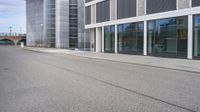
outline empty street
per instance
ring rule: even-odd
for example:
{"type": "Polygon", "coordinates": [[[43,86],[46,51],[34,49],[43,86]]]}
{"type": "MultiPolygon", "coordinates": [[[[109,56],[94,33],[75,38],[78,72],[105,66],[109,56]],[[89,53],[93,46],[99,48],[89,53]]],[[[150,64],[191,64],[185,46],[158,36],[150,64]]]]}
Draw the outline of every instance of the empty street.
{"type": "Polygon", "coordinates": [[[29,51],[14,47],[0,47],[0,112],[200,112],[200,74],[197,73],[146,66],[123,63],[111,61],[92,59],[67,55],[44,53],[29,51]]]}

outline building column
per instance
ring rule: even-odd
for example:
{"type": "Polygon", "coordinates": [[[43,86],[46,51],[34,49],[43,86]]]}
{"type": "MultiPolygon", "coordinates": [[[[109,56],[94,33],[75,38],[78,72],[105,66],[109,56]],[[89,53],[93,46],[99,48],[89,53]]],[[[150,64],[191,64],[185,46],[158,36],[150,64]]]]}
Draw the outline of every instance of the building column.
{"type": "Polygon", "coordinates": [[[101,26],[100,28],[96,28],[96,51],[97,53],[101,52],[101,43],[102,45],[101,40],[102,42],[101,37],[102,37],[101,26]]]}
{"type": "Polygon", "coordinates": [[[143,34],[144,32],[144,37],[143,50],[143,55],[146,56],[147,56],[147,21],[145,19],[144,24],[144,30],[143,34]]]}
{"type": "Polygon", "coordinates": [[[104,26],[102,26],[102,52],[104,52],[104,26]]]}
{"type": "Polygon", "coordinates": [[[188,59],[192,59],[193,57],[193,15],[188,15],[188,50],[187,53],[188,51],[187,56],[188,59]]]}
{"type": "Polygon", "coordinates": [[[17,46],[17,45],[19,41],[17,40],[13,40],[15,46],[17,46]]]}
{"type": "Polygon", "coordinates": [[[118,53],[118,34],[117,25],[115,25],[115,53],[118,53]]]}

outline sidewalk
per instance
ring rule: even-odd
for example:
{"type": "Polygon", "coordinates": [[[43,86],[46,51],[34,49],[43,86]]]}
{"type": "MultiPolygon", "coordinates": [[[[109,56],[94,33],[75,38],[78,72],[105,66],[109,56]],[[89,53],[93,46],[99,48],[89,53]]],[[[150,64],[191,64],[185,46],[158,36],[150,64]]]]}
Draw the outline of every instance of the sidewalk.
{"type": "Polygon", "coordinates": [[[64,49],[46,48],[27,47],[26,47],[23,49],[39,52],[54,53],[61,54],[72,55],[77,56],[89,58],[107,60],[121,62],[125,63],[143,65],[157,67],[162,68],[179,70],[184,71],[192,72],[196,72],[200,74],[200,60],[191,60],[185,59],[167,58],[163,58],[147,56],[133,55],[116,54],[104,53],[98,53],[86,51],[76,51],[64,49]]]}

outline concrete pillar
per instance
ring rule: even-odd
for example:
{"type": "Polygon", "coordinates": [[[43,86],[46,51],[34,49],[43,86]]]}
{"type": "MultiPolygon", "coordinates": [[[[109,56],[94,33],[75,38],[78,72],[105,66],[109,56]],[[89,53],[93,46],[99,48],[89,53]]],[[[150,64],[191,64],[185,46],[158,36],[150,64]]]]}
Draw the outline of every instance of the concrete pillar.
{"type": "Polygon", "coordinates": [[[104,52],[104,25],[102,28],[102,52],[104,52]]]}
{"type": "Polygon", "coordinates": [[[90,34],[90,46],[91,50],[90,48],[91,51],[95,51],[96,44],[95,43],[95,38],[96,34],[95,33],[96,29],[91,29],[89,30],[90,34]]]}
{"type": "Polygon", "coordinates": [[[96,3],[95,5],[91,5],[91,23],[94,24],[96,23],[96,3]]]}
{"type": "Polygon", "coordinates": [[[117,4],[116,5],[117,0],[110,0],[110,20],[116,20],[117,15],[116,17],[117,14],[115,10],[116,10],[117,4]]]}
{"type": "Polygon", "coordinates": [[[188,15],[188,50],[187,57],[188,59],[192,59],[193,57],[193,16],[192,15],[188,15]]]}
{"type": "Polygon", "coordinates": [[[115,25],[115,53],[118,53],[118,34],[117,25],[115,25]]]}
{"type": "Polygon", "coordinates": [[[137,2],[137,16],[141,16],[145,15],[145,8],[146,10],[145,5],[145,0],[137,0],[136,4],[137,2]]]}
{"type": "Polygon", "coordinates": [[[102,42],[101,37],[102,37],[101,26],[100,28],[96,28],[96,52],[99,52],[97,53],[101,52],[101,43],[102,45],[101,40],[102,42]]]}
{"type": "Polygon", "coordinates": [[[15,46],[17,46],[17,45],[19,41],[17,40],[13,40],[15,46]]]}
{"type": "Polygon", "coordinates": [[[143,50],[143,55],[146,56],[147,54],[147,21],[144,21],[144,41],[143,45],[144,43],[143,50]]]}

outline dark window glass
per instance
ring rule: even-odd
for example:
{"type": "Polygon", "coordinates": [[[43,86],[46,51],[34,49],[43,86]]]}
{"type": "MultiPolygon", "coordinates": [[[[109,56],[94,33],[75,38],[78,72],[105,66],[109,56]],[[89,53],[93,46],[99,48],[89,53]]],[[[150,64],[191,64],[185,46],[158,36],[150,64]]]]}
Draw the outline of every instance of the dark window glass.
{"type": "Polygon", "coordinates": [[[186,57],[187,55],[187,45],[188,21],[187,17],[176,17],[178,18],[160,19],[162,20],[149,21],[148,24],[148,53],[151,55],[167,56],[176,57],[186,57]]]}
{"type": "Polygon", "coordinates": [[[143,25],[145,25],[141,22],[142,23],[134,23],[118,25],[118,52],[121,53],[137,53],[141,54],[143,51],[143,29],[144,31],[143,25]]]}
{"type": "Polygon", "coordinates": [[[85,4],[86,3],[93,1],[94,0],[85,0],[85,4]]]}
{"type": "Polygon", "coordinates": [[[70,25],[69,30],[69,34],[70,48],[77,48],[78,46],[78,38],[77,40],[78,36],[78,27],[77,29],[78,23],[78,17],[77,19],[78,12],[77,7],[78,9],[77,4],[77,0],[70,0],[69,3],[69,27],[70,25]]]}
{"type": "Polygon", "coordinates": [[[117,11],[117,15],[118,19],[131,17],[135,17],[136,15],[136,0],[117,0],[118,2],[117,11]]]}
{"type": "Polygon", "coordinates": [[[147,9],[146,10],[147,14],[149,14],[163,12],[174,10],[176,10],[176,1],[178,0],[147,0],[146,3],[147,1],[146,6],[147,4],[147,9]]]}
{"type": "Polygon", "coordinates": [[[115,46],[115,26],[107,26],[105,27],[104,28],[104,51],[107,52],[114,52],[115,46]]]}
{"type": "Polygon", "coordinates": [[[77,48],[78,44],[78,38],[70,38],[69,41],[70,46],[69,44],[70,48],[77,48]]]}
{"type": "Polygon", "coordinates": [[[193,36],[194,36],[193,40],[194,38],[193,42],[194,44],[192,45],[194,45],[193,49],[193,53],[195,57],[200,57],[200,16],[198,15],[199,16],[195,16],[194,19],[194,31],[193,36]]]}
{"type": "Polygon", "coordinates": [[[102,22],[109,21],[110,19],[110,0],[107,0],[103,1],[99,3],[96,4],[96,21],[97,23],[102,22]]]}
{"type": "Polygon", "coordinates": [[[200,0],[192,0],[192,7],[200,6],[200,0]]]}
{"type": "Polygon", "coordinates": [[[91,6],[89,6],[85,8],[85,24],[91,24],[91,6]]]}

